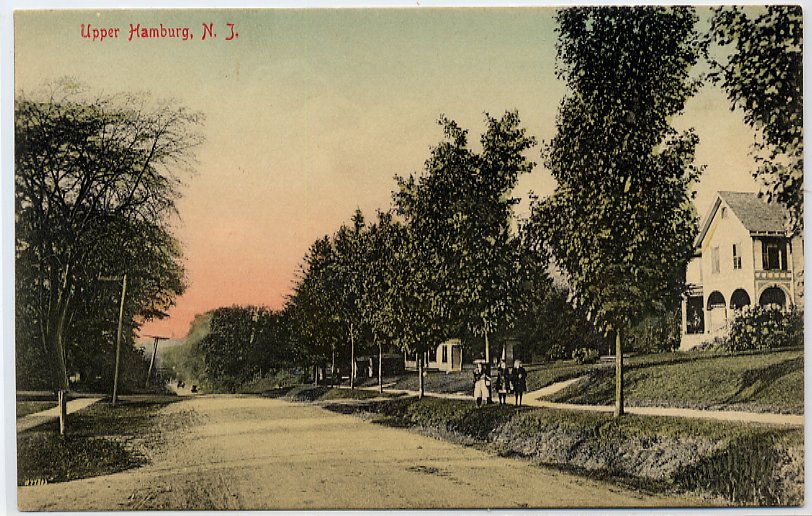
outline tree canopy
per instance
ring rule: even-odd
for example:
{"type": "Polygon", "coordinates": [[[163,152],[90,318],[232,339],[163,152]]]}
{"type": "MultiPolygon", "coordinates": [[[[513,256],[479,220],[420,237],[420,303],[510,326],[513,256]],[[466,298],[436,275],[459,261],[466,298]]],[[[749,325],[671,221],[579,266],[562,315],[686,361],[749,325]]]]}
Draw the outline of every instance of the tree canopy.
{"type": "Polygon", "coordinates": [[[803,15],[801,5],[771,5],[757,8],[734,6],[716,7],[712,16],[708,42],[719,46],[709,53],[712,68],[711,79],[721,85],[731,102],[731,109],[742,109],[746,123],[759,132],[753,149],[760,166],[753,173],[766,187],[767,200],[783,203],[790,211],[792,228],[797,233],[803,228],[803,15]]]}
{"type": "Polygon", "coordinates": [[[16,262],[18,345],[29,346],[38,340],[52,387],[66,389],[68,368],[79,369],[81,364],[67,364],[69,358],[83,356],[79,348],[69,353],[68,346],[82,347],[93,342],[92,334],[74,335],[75,328],[97,327],[96,339],[103,339],[104,314],[116,309],[116,302],[110,302],[110,286],[100,278],[128,275],[131,288],[125,304],[129,330],[146,320],[162,316],[186,286],[180,248],[171,233],[170,219],[175,212],[182,172],[190,168],[195,147],[202,139],[194,130],[202,116],[167,104],[156,104],[141,96],[95,96],[66,81],[49,90],[30,96],[19,94],[15,102],[15,156],[16,262]]]}

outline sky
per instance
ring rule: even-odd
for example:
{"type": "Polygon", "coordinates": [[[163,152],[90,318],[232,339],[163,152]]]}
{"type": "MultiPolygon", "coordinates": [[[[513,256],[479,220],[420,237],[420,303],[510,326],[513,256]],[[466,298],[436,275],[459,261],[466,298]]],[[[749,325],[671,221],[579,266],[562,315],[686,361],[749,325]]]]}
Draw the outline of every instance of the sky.
{"type": "MultiPolygon", "coordinates": [[[[516,108],[528,132],[542,142],[554,136],[556,112],[567,90],[555,75],[555,25],[552,8],[418,9],[63,11],[18,11],[15,16],[15,93],[31,92],[64,76],[74,77],[98,93],[148,92],[157,100],[167,99],[204,114],[204,143],[198,148],[194,174],[186,176],[174,231],[183,245],[189,287],[165,320],[147,322],[141,333],[182,339],[195,315],[224,305],[253,304],[281,308],[293,285],[295,273],[311,243],[349,220],[356,207],[372,218],[376,209],[390,206],[395,176],[420,172],[432,146],[443,138],[437,119],[444,114],[470,130],[470,140],[476,142],[484,128],[484,112],[497,115],[516,108]],[[147,27],[190,27],[192,39],[129,39],[131,24],[147,27]],[[97,28],[119,28],[118,37],[97,41],[82,37],[82,24],[97,28]],[[202,40],[204,24],[211,25],[216,36],[202,40]],[[226,42],[232,23],[236,37],[226,42]]],[[[717,87],[705,85],[673,123],[678,129],[695,128],[701,140],[695,161],[708,167],[696,189],[698,214],[705,214],[718,190],[756,191],[759,187],[750,176],[755,164],[749,154],[755,135],[717,87]]],[[[520,180],[515,196],[523,199],[516,210],[526,215],[530,190],[544,196],[554,191],[554,180],[541,165],[538,146],[528,156],[540,166],[520,180]]]]}

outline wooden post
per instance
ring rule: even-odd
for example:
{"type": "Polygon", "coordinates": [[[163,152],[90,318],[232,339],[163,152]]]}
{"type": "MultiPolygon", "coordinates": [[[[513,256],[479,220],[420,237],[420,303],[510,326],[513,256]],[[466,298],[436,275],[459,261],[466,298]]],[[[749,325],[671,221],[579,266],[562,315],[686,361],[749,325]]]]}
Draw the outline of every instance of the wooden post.
{"type": "Polygon", "coordinates": [[[67,420],[67,390],[59,390],[58,393],[59,418],[60,434],[64,436],[66,434],[67,420]]]}
{"type": "Polygon", "coordinates": [[[382,367],[382,344],[379,340],[378,349],[379,347],[378,364],[378,373],[379,393],[383,393],[382,367]]]}
{"type": "Polygon", "coordinates": [[[125,273],[122,280],[122,287],[118,325],[116,345],[114,380],[112,400],[112,404],[115,405],[117,401],[118,393],[118,385],[120,362],[120,353],[121,339],[123,319],[124,305],[127,283],[127,276],[125,273]]]}
{"type": "Polygon", "coordinates": [[[616,357],[615,361],[616,367],[616,396],[615,411],[614,413],[616,417],[624,415],[623,375],[623,358],[621,336],[619,328],[616,332],[616,342],[615,351],[616,357]]]}

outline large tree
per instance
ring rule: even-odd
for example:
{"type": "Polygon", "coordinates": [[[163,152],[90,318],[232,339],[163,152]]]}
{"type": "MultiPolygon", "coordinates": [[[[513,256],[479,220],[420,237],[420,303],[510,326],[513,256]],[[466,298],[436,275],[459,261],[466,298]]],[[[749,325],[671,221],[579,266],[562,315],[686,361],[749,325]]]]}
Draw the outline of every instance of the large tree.
{"type": "Polygon", "coordinates": [[[333,258],[328,267],[328,276],[333,299],[335,302],[334,311],[346,329],[346,335],[350,345],[350,387],[354,390],[356,375],[356,347],[360,342],[359,338],[366,327],[361,307],[364,291],[364,262],[366,258],[364,250],[365,222],[362,212],[358,208],[353,214],[351,227],[343,224],[333,239],[333,258]]]}
{"type": "Polygon", "coordinates": [[[523,154],[536,143],[521,127],[517,112],[507,112],[500,119],[486,115],[487,128],[480,141],[483,150],[479,153],[469,149],[467,132],[452,120],[441,118],[445,139],[433,149],[423,175],[399,178],[399,189],[395,195],[396,208],[406,221],[408,253],[412,260],[407,267],[409,284],[404,286],[415,310],[415,331],[421,335],[408,349],[417,353],[420,362],[422,353],[453,333],[469,332],[484,339],[485,355],[489,355],[489,335],[500,329],[506,329],[512,322],[519,277],[515,273],[519,254],[511,227],[513,199],[511,193],[520,175],[532,171],[533,165],[523,154]]]}
{"type": "MultiPolygon", "coordinates": [[[[305,256],[294,291],[287,304],[285,310],[289,315],[293,330],[292,335],[302,361],[310,363],[317,368],[329,362],[331,371],[331,379],[334,378],[337,355],[340,351],[339,343],[346,334],[343,330],[341,321],[336,308],[339,302],[330,275],[335,252],[330,237],[324,236],[313,243],[305,256]]],[[[314,372],[316,380],[319,373],[314,372]]]]}
{"type": "Polygon", "coordinates": [[[45,93],[18,95],[15,102],[15,185],[17,290],[26,294],[18,299],[19,324],[29,327],[18,334],[39,339],[53,388],[68,389],[66,347],[79,314],[96,292],[104,291],[99,275],[122,275],[136,268],[142,272],[139,299],[129,312],[140,320],[161,316],[181,290],[182,276],[177,244],[172,240],[169,223],[179,194],[180,172],[189,168],[193,148],[202,140],[195,129],[202,116],[167,104],[156,104],[137,96],[93,97],[67,81],[45,93]],[[139,256],[142,261],[136,264],[127,262],[128,256],[139,256]],[[142,244],[152,247],[144,252],[132,248],[142,244]],[[171,278],[166,285],[160,281],[171,278]]]}
{"type": "Polygon", "coordinates": [[[360,302],[361,317],[369,331],[373,346],[377,347],[378,359],[378,381],[379,391],[383,393],[383,382],[382,367],[384,344],[392,345],[396,343],[400,332],[399,315],[396,310],[399,293],[397,289],[399,272],[398,266],[404,235],[403,226],[396,221],[391,213],[378,211],[377,220],[369,226],[363,242],[362,279],[363,285],[360,302]]]}
{"type": "Polygon", "coordinates": [[[803,226],[803,17],[801,5],[773,5],[757,7],[726,6],[714,8],[708,40],[714,44],[709,53],[712,70],[710,77],[723,88],[732,104],[732,109],[742,109],[746,123],[758,131],[753,153],[760,164],[753,174],[764,183],[767,200],[783,203],[790,210],[792,229],[799,233],[803,226]]]}
{"type": "Polygon", "coordinates": [[[696,226],[690,186],[701,171],[692,163],[698,139],[692,130],[679,134],[668,124],[697,88],[688,73],[697,60],[699,50],[694,29],[696,18],[692,9],[681,7],[596,8],[578,7],[558,11],[557,71],[570,90],[562,102],[557,121],[557,133],[545,150],[545,164],[557,182],[555,193],[538,204],[531,217],[537,233],[545,240],[570,285],[572,301],[583,309],[600,330],[615,335],[617,380],[616,414],[623,414],[622,335],[647,314],[679,301],[696,226]]]}

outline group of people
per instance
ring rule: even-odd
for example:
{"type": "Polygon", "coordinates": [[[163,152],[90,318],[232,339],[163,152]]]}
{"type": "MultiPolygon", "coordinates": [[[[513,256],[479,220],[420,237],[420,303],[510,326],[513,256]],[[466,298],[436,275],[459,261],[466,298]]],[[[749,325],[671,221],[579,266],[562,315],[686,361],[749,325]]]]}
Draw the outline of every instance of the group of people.
{"type": "Polygon", "coordinates": [[[473,374],[474,388],[474,397],[478,407],[484,403],[492,403],[492,392],[495,391],[498,395],[499,404],[503,406],[506,402],[507,394],[513,392],[516,406],[522,405],[522,396],[526,389],[526,378],[527,374],[520,360],[515,360],[513,369],[509,370],[504,362],[499,363],[494,377],[491,373],[491,366],[485,361],[477,361],[473,374]]]}

